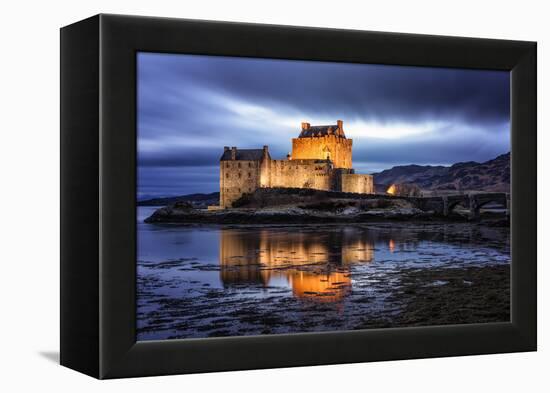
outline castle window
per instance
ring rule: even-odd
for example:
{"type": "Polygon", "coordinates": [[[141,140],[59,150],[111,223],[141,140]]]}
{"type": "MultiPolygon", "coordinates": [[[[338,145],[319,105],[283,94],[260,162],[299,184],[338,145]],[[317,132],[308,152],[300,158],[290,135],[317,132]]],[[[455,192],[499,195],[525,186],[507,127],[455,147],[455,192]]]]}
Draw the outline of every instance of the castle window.
{"type": "Polygon", "coordinates": [[[251,172],[248,172],[248,178],[251,178],[251,172]]]}
{"type": "Polygon", "coordinates": [[[238,168],[241,168],[241,163],[238,163],[238,168]]]}
{"type": "Polygon", "coordinates": [[[226,173],[226,178],[229,178],[229,173],[226,173]]]}
{"type": "Polygon", "coordinates": [[[242,175],[239,171],[238,176],[239,180],[242,176],[242,175]]]}
{"type": "Polygon", "coordinates": [[[248,165],[249,169],[250,168],[252,167],[252,163],[249,162],[248,165]]]}

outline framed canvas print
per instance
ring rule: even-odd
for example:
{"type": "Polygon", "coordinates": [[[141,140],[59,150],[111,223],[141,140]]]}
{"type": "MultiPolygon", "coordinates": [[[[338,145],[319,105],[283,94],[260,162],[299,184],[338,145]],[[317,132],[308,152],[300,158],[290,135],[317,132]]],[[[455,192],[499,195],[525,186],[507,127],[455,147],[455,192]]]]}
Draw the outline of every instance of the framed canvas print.
{"type": "Polygon", "coordinates": [[[107,15],[101,15],[61,28],[61,364],[97,378],[108,378],[526,351],[536,350],[536,43],[527,42],[107,15]]]}

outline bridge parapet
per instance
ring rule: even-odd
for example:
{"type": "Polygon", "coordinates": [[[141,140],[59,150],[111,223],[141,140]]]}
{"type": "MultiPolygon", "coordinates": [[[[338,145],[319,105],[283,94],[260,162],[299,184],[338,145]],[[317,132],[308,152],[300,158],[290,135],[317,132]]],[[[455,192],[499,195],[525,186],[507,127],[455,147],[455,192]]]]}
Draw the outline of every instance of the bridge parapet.
{"type": "Polygon", "coordinates": [[[510,197],[508,193],[471,193],[473,194],[451,195],[442,196],[422,197],[406,198],[418,208],[424,211],[433,211],[437,214],[445,217],[449,215],[455,207],[459,204],[470,210],[470,219],[479,219],[480,209],[485,205],[492,202],[502,205],[506,210],[506,214],[509,215],[510,205],[510,197]]]}

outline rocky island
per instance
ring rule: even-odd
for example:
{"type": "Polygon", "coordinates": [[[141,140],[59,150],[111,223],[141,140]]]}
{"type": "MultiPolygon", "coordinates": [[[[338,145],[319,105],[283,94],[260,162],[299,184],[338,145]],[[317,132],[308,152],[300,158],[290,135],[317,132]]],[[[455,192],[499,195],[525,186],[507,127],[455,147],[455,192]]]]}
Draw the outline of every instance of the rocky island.
{"type": "MultiPolygon", "coordinates": [[[[426,198],[371,194],[363,194],[292,188],[260,188],[251,193],[246,193],[233,203],[233,209],[197,209],[190,201],[182,201],[157,209],[152,215],[145,219],[145,223],[171,223],[190,224],[194,223],[217,224],[263,224],[322,223],[355,223],[385,220],[471,220],[471,206],[462,206],[470,204],[471,197],[467,196],[449,197],[432,197],[426,198]]],[[[506,219],[505,211],[498,213],[485,212],[484,217],[501,220],[506,219]]],[[[487,196],[498,203],[499,195],[494,194],[477,194],[487,196]]]]}

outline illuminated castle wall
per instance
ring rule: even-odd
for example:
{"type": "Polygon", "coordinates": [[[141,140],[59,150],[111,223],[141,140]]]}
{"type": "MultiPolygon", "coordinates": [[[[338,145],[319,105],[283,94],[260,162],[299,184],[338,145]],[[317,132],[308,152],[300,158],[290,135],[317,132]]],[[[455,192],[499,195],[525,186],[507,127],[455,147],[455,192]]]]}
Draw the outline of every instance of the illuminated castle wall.
{"type": "Polygon", "coordinates": [[[312,126],[308,123],[302,123],[302,131],[298,138],[292,138],[292,159],[330,159],[333,164],[334,168],[352,169],[352,139],[346,139],[343,128],[343,121],[338,120],[337,125],[331,126],[312,126]]]}
{"type": "Polygon", "coordinates": [[[343,122],[339,119],[336,125],[320,126],[312,126],[308,123],[302,123],[302,129],[299,137],[292,140],[292,153],[284,160],[275,160],[270,157],[268,146],[264,146],[263,149],[241,149],[224,147],[224,152],[220,160],[220,207],[225,208],[231,207],[233,202],[246,193],[250,193],[261,187],[305,188],[358,193],[374,193],[373,179],[371,175],[355,174],[352,165],[352,139],[347,139],[343,129],[343,122]]]}

